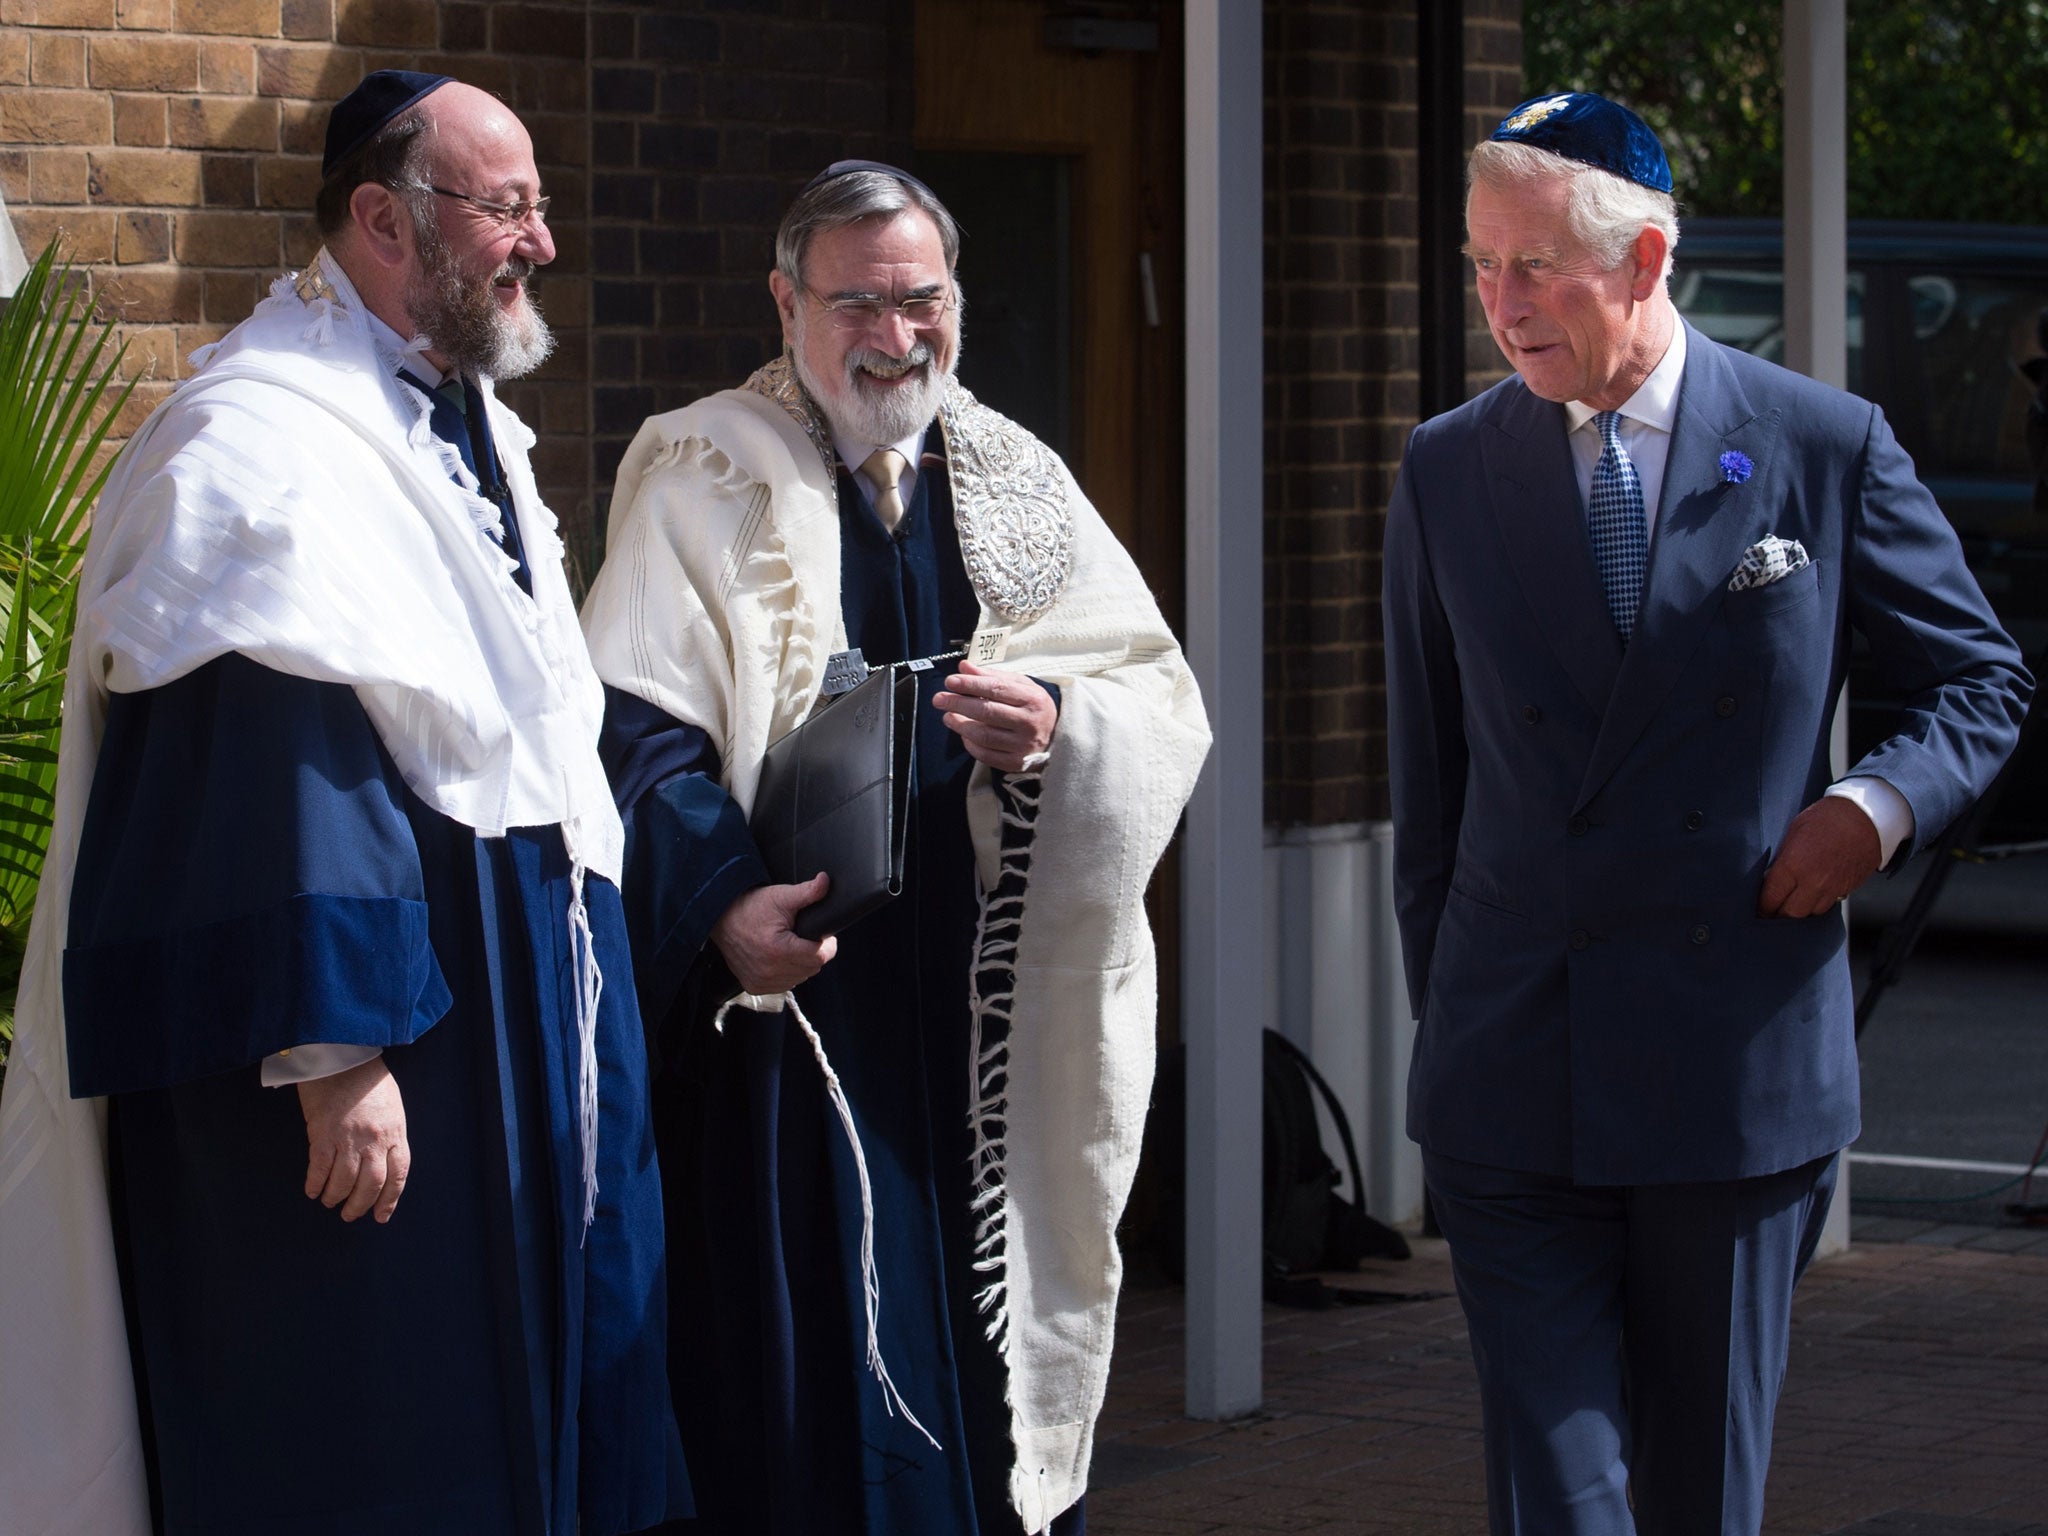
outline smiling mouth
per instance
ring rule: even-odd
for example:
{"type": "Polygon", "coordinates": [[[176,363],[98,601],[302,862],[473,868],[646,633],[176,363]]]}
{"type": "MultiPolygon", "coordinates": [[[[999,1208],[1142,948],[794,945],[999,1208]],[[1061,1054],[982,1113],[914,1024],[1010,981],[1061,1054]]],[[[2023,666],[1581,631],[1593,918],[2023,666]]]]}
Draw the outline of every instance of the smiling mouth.
{"type": "Polygon", "coordinates": [[[906,359],[895,363],[866,362],[859,365],[859,371],[872,378],[885,382],[894,382],[923,367],[921,362],[911,359],[906,359]]]}

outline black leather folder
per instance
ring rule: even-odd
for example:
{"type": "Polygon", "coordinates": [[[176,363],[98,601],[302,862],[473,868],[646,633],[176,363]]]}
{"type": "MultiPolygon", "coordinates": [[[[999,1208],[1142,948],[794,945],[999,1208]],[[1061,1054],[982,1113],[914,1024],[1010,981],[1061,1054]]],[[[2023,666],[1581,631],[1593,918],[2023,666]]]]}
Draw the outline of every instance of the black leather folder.
{"type": "Polygon", "coordinates": [[[822,870],[831,877],[827,895],[798,914],[793,931],[812,941],[843,930],[901,892],[919,688],[916,673],[903,665],[876,667],[859,685],[833,699],[768,749],[749,827],[775,883],[802,883],[822,870]]]}

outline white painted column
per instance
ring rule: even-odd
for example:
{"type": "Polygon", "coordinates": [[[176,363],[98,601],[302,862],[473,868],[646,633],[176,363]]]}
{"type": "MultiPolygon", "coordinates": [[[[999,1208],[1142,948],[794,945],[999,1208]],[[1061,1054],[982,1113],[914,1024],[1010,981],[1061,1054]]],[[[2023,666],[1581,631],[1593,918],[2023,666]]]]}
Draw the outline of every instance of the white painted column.
{"type": "Polygon", "coordinates": [[[1260,0],[1189,0],[1186,12],[1185,128],[1187,309],[1186,468],[1186,650],[1207,705],[1215,742],[1188,809],[1183,839],[1182,996],[1187,1063],[1186,1402],[1190,1417],[1218,1420],[1253,1412],[1261,1403],[1261,1089],[1265,943],[1261,912],[1263,821],[1263,536],[1262,45],[1260,0]]]}
{"type": "MultiPolygon", "coordinates": [[[[1837,388],[1847,387],[1846,129],[1846,0],[1784,0],[1784,226],[1786,354],[1787,366],[1837,388]]],[[[1839,1168],[1837,1188],[1819,1250],[1823,1256],[1849,1247],[1849,1168],[1845,1158],[1839,1168]]],[[[1833,771],[1838,775],[1847,767],[1847,688],[1837,703],[1833,747],[1833,771]]]]}
{"type": "Polygon", "coordinates": [[[1846,238],[1846,53],[1845,0],[1784,0],[1785,281],[1786,360],[1789,367],[1840,389],[1847,386],[1846,238]]]}
{"type": "Polygon", "coordinates": [[[0,197],[0,298],[12,297],[27,272],[29,263],[6,209],[4,197],[0,197]]]}

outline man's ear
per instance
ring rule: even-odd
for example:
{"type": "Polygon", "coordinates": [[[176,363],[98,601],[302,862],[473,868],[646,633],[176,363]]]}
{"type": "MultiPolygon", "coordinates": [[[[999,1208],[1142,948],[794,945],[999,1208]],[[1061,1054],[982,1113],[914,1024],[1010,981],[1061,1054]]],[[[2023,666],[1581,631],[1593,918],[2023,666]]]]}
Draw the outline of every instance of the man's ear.
{"type": "Polygon", "coordinates": [[[797,287],[780,269],[770,269],[769,283],[781,321],[783,336],[786,345],[793,347],[795,343],[794,330],[796,318],[796,307],[800,297],[797,287]]]}
{"type": "Polygon", "coordinates": [[[1630,249],[1633,268],[1631,288],[1632,296],[1636,302],[1647,302],[1661,285],[1668,244],[1663,231],[1653,226],[1645,226],[1630,249]]]}
{"type": "Polygon", "coordinates": [[[415,236],[410,209],[396,193],[381,184],[367,182],[358,186],[351,195],[349,206],[358,248],[379,265],[394,270],[405,265],[412,256],[415,236]]]}

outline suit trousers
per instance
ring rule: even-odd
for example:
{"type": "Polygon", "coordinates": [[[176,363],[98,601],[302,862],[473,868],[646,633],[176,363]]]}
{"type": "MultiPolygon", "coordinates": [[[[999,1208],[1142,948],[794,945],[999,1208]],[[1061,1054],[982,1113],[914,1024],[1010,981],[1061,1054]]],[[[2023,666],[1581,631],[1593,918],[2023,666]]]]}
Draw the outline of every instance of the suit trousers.
{"type": "Polygon", "coordinates": [[[1425,1172],[1436,1220],[1448,1241],[1481,1388],[1491,1536],[1755,1536],[1760,1529],[1774,1413],[1786,1366],[1792,1291],[1817,1245],[1836,1180],[1835,1155],[1775,1174],[1735,1181],[1670,1185],[1581,1186],[1566,1177],[1486,1167],[1424,1152],[1425,1172]]]}

